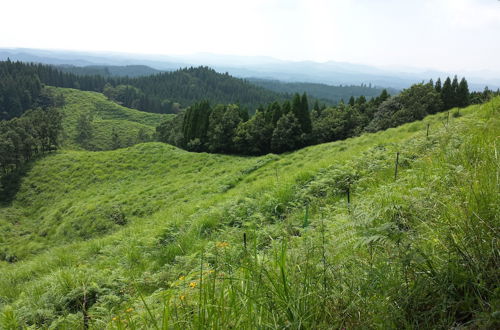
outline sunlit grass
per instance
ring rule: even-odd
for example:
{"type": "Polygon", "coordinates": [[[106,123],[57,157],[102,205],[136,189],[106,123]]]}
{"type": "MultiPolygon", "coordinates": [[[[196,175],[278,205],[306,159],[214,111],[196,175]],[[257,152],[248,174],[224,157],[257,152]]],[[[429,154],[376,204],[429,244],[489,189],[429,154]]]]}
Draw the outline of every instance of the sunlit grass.
{"type": "Polygon", "coordinates": [[[448,328],[460,325],[488,328],[498,324],[498,282],[499,174],[498,143],[500,98],[483,105],[460,110],[462,117],[452,118],[447,126],[445,113],[382,132],[311,147],[280,156],[244,157],[191,153],[160,143],[147,143],[108,152],[62,151],[39,160],[24,179],[13,203],[0,209],[1,249],[20,261],[0,263],[0,328],[24,325],[82,328],[84,313],[93,328],[388,328],[448,328]],[[400,152],[399,175],[394,179],[395,152],[400,152]],[[346,199],[346,188],[350,188],[350,205],[346,199]],[[429,122],[431,136],[424,136],[429,122]]]}

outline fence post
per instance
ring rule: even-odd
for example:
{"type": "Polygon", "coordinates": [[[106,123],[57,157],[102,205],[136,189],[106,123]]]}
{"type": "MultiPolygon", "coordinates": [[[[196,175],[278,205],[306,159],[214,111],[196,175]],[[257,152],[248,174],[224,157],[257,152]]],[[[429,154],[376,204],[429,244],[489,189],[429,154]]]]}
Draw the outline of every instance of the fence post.
{"type": "Polygon", "coordinates": [[[399,159],[399,154],[401,153],[397,152],[395,164],[395,170],[394,179],[397,180],[398,169],[399,159]]]}

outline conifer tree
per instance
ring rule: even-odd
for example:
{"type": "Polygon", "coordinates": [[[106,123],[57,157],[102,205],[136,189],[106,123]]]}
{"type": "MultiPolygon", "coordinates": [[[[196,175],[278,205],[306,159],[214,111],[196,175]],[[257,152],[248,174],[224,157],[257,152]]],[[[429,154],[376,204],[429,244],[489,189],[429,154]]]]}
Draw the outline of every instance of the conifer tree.
{"type": "Polygon", "coordinates": [[[354,106],[355,102],[355,100],[354,96],[351,96],[348,103],[350,106],[354,106]]]}
{"type": "Polygon", "coordinates": [[[436,82],[434,88],[435,86],[435,90],[439,93],[441,93],[442,86],[441,85],[441,80],[439,77],[436,82]]]}
{"type": "Polygon", "coordinates": [[[443,109],[449,109],[453,107],[454,103],[454,94],[451,82],[451,80],[448,76],[442,87],[441,94],[441,98],[443,102],[443,109]]]}
{"type": "Polygon", "coordinates": [[[308,105],[307,97],[305,93],[301,96],[296,92],[292,101],[292,112],[299,123],[303,132],[307,134],[312,131],[312,126],[309,112],[308,105]]]}
{"type": "Polygon", "coordinates": [[[457,94],[457,106],[462,107],[464,107],[470,104],[470,98],[468,86],[467,81],[463,78],[462,78],[459,84],[457,94]]]}
{"type": "Polygon", "coordinates": [[[456,75],[455,75],[451,85],[452,91],[452,105],[450,108],[458,106],[458,89],[459,85],[458,80],[456,75]]]}

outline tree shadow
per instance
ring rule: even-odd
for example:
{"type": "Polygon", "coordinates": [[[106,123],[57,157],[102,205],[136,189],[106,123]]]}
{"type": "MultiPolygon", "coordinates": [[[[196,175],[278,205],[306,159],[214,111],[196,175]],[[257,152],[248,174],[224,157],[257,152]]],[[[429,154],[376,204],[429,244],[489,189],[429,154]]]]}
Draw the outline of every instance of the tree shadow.
{"type": "Polygon", "coordinates": [[[0,177],[0,206],[4,207],[10,205],[14,199],[18,192],[21,186],[22,180],[29,172],[33,167],[36,162],[51,154],[51,153],[41,155],[36,158],[31,160],[16,170],[6,174],[0,177]]]}

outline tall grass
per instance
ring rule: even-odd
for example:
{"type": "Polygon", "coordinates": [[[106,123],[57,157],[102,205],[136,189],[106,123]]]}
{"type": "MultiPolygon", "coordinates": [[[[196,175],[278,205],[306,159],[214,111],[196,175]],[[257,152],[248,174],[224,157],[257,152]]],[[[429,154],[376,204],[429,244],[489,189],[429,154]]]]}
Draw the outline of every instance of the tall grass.
{"type": "MultiPolygon", "coordinates": [[[[3,214],[26,211],[19,224],[48,251],[28,249],[17,264],[0,264],[0,326],[18,326],[77,328],[83,325],[83,297],[89,297],[86,309],[90,328],[147,328],[170,329],[209,328],[494,328],[498,326],[499,210],[498,114],[500,103],[498,97],[488,104],[463,109],[460,117],[447,118],[440,114],[397,128],[344,141],[311,147],[282,156],[251,158],[189,153],[158,144],[144,144],[128,149],[102,153],[64,152],[41,161],[25,179],[23,186],[12,205],[0,210],[0,219],[12,228],[3,214]],[[98,208],[84,209],[89,202],[104,206],[119,203],[129,222],[102,233],[92,231],[88,237],[76,236],[75,243],[40,239],[28,220],[36,214],[43,216],[39,223],[60,221],[65,228],[73,228],[70,214],[83,221],[98,208]],[[60,164],[57,171],[68,181],[50,177],[52,164],[60,164]],[[400,151],[398,179],[394,180],[394,155],[400,151]],[[40,187],[40,194],[30,194],[31,184],[40,187]],[[350,205],[346,204],[346,186],[350,192],[350,205]],[[87,212],[69,211],[73,207],[87,212]],[[97,178],[88,174],[100,171],[97,178]]],[[[12,231],[7,245],[20,252],[12,231]]]]}

